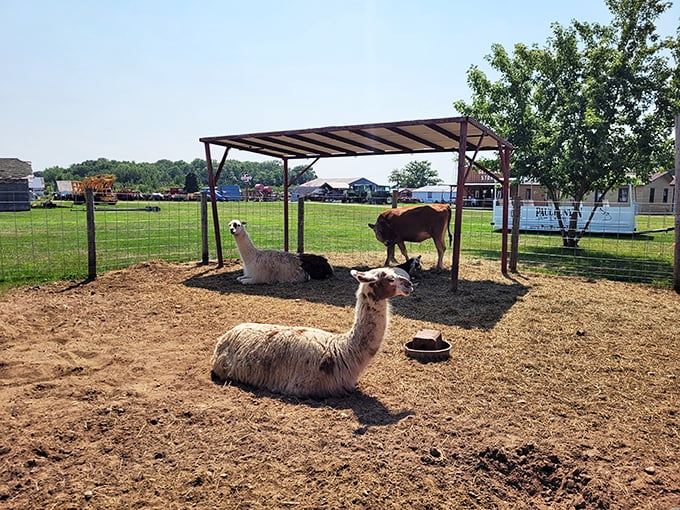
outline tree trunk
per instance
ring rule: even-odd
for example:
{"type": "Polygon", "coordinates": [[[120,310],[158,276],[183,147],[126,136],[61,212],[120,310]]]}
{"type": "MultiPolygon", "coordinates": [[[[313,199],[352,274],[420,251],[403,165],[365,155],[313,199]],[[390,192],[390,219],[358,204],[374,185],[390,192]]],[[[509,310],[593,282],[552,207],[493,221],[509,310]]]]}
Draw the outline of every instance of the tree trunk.
{"type": "Polygon", "coordinates": [[[569,223],[568,227],[566,231],[566,235],[563,235],[563,247],[574,248],[578,247],[578,243],[580,239],[577,233],[577,226],[578,218],[580,214],[580,207],[576,204],[573,210],[569,216],[569,223]]]}

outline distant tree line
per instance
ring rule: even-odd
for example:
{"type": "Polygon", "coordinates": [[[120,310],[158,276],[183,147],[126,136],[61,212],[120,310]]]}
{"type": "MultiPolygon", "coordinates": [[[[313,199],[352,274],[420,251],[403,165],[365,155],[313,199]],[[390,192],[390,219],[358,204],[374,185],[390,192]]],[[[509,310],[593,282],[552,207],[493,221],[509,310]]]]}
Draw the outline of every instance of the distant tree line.
{"type": "MultiPolygon", "coordinates": [[[[192,162],[159,160],[154,163],[142,162],[118,161],[102,158],[95,160],[90,160],[75,164],[67,168],[51,167],[34,174],[44,178],[46,188],[52,191],[56,190],[56,180],[79,181],[85,177],[103,174],[113,174],[117,178],[113,187],[117,190],[124,188],[129,188],[146,193],[174,187],[183,188],[189,183],[194,187],[200,188],[208,185],[208,176],[206,160],[196,158],[192,162]]],[[[227,160],[221,173],[217,185],[235,184],[245,188],[241,177],[246,174],[251,176],[250,186],[260,183],[275,188],[283,188],[283,164],[278,159],[262,162],[227,160]]],[[[317,177],[313,169],[309,169],[296,184],[309,181],[317,177]]],[[[298,175],[306,166],[300,165],[289,169],[289,178],[298,175]]],[[[213,161],[213,168],[217,172],[218,162],[213,161]]]]}

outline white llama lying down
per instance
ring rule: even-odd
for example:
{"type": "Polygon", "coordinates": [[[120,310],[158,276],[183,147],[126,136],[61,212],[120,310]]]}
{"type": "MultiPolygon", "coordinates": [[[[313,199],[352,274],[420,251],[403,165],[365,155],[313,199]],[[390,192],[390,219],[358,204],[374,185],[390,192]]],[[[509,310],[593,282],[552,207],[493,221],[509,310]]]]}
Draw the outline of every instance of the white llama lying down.
{"type": "Polygon", "coordinates": [[[388,299],[395,296],[411,294],[413,287],[407,273],[400,269],[388,268],[379,268],[364,272],[352,270],[351,274],[360,284],[356,294],[355,322],[348,332],[336,334],[313,328],[251,323],[240,324],[223,335],[217,342],[212,359],[212,377],[220,381],[233,380],[275,392],[302,397],[320,398],[348,393],[355,389],[359,378],[378,351],[384,337],[388,323],[389,307],[388,299]]]}
{"type": "Polygon", "coordinates": [[[325,258],[319,255],[292,253],[280,250],[256,248],[245,229],[244,224],[238,220],[232,220],[229,224],[229,230],[235,240],[244,268],[244,274],[236,279],[243,284],[271,284],[279,282],[301,282],[311,279],[324,279],[333,275],[333,269],[325,258]]]}

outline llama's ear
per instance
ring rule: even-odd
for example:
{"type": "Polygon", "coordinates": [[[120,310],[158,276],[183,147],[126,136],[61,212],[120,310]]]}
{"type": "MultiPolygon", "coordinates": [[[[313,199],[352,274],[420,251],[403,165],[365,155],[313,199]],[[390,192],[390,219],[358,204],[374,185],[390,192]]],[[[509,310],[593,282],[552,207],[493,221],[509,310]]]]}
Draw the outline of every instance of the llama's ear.
{"type": "Polygon", "coordinates": [[[247,226],[247,222],[246,221],[242,221],[241,224],[245,226],[246,224],[247,226]]]}
{"type": "Polygon", "coordinates": [[[351,270],[350,273],[356,280],[362,283],[367,283],[374,282],[376,279],[375,275],[372,275],[367,272],[363,272],[355,270],[351,270]]]}
{"type": "Polygon", "coordinates": [[[375,224],[369,223],[368,224],[369,228],[373,229],[374,231],[375,229],[375,224]]]}

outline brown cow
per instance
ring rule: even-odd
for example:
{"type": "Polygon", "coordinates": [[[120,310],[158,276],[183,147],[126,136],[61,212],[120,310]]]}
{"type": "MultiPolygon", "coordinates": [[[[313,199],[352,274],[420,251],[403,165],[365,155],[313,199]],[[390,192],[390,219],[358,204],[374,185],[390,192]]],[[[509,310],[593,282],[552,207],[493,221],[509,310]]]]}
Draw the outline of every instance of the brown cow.
{"type": "Polygon", "coordinates": [[[379,215],[375,224],[368,224],[374,231],[377,240],[387,247],[387,257],[385,266],[392,262],[396,264],[394,245],[398,245],[403,256],[408,260],[408,256],[404,242],[421,242],[429,238],[433,239],[438,252],[438,258],[437,269],[443,269],[443,257],[446,248],[444,234],[448,231],[450,244],[452,238],[450,230],[451,208],[445,204],[431,204],[433,205],[410,206],[385,210],[379,215]]]}

